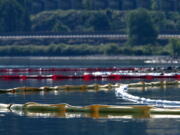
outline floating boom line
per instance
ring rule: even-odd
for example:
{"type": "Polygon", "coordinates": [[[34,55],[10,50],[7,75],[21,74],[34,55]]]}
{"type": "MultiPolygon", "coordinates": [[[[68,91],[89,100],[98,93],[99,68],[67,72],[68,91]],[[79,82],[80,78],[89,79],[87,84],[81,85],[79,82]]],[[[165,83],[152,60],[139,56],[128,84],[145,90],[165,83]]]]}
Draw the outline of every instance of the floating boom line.
{"type": "Polygon", "coordinates": [[[118,68],[114,67],[110,68],[104,68],[98,67],[100,68],[0,68],[0,72],[10,73],[14,72],[15,73],[24,72],[28,73],[33,72],[62,72],[83,71],[91,72],[100,71],[132,71],[139,70],[143,70],[146,68],[131,68],[133,67],[118,68]]]}
{"type": "Polygon", "coordinates": [[[146,79],[150,80],[155,79],[165,79],[163,78],[172,79],[180,79],[180,74],[171,74],[163,75],[157,74],[159,75],[154,74],[148,75],[150,74],[127,74],[121,75],[117,74],[103,75],[94,75],[88,74],[86,75],[79,75],[81,76],[75,75],[0,75],[0,79],[9,80],[21,80],[32,79],[43,80],[47,79],[56,80],[65,80],[69,79],[73,80],[75,79],[90,80],[94,80],[109,79],[113,80],[130,79],[146,79]]]}
{"type": "Polygon", "coordinates": [[[177,85],[180,83],[177,81],[169,82],[163,81],[165,82],[157,82],[145,83],[145,82],[129,84],[119,84],[111,85],[113,84],[103,85],[96,85],[98,84],[91,85],[87,85],[85,88],[85,85],[75,86],[67,86],[51,87],[29,88],[31,87],[25,88],[17,88],[6,90],[1,90],[1,92],[13,93],[17,93],[27,91],[27,92],[32,91],[50,91],[55,89],[60,90],[69,89],[78,90],[82,88],[90,89],[94,88],[105,89],[115,89],[116,96],[119,96],[126,100],[133,102],[140,103],[144,105],[121,106],[109,105],[98,105],[98,104],[86,106],[73,106],[66,104],[47,104],[31,103],[33,102],[22,104],[0,104],[0,112],[12,112],[22,116],[39,117],[54,117],[69,118],[80,117],[103,118],[159,118],[166,117],[175,118],[180,117],[180,101],[155,100],[143,98],[129,94],[128,91],[128,87],[134,87],[132,88],[141,87],[146,87],[153,86],[151,87],[173,85],[177,85]]]}
{"type": "Polygon", "coordinates": [[[166,81],[148,82],[143,82],[143,81],[141,82],[126,84],[122,84],[118,83],[114,84],[107,84],[103,85],[99,84],[83,85],[64,85],[51,87],[47,86],[39,87],[19,87],[7,89],[0,89],[0,94],[10,93],[15,94],[28,94],[35,93],[43,91],[44,92],[58,91],[69,92],[89,92],[89,91],[93,92],[104,91],[108,91],[116,89],[123,85],[128,85],[129,88],[133,88],[135,89],[139,87],[143,88],[150,87],[150,88],[157,87],[177,86],[179,86],[180,85],[180,81],[166,81]]]}
{"type": "Polygon", "coordinates": [[[158,107],[148,106],[124,106],[104,105],[98,105],[98,104],[86,106],[72,106],[68,104],[41,104],[30,102],[31,103],[19,104],[0,104],[0,111],[6,113],[11,112],[17,114],[21,116],[40,117],[46,117],[44,118],[51,117],[70,118],[89,117],[98,119],[101,118],[126,118],[124,119],[131,118],[162,118],[162,116],[167,118],[167,116],[171,118],[175,118],[179,117],[180,113],[180,109],[156,108],[158,107]]]}
{"type": "Polygon", "coordinates": [[[153,72],[157,71],[162,72],[166,71],[170,72],[171,70],[171,72],[176,71],[180,71],[180,67],[153,67],[155,68],[149,67],[120,67],[122,68],[118,67],[111,67],[107,68],[103,67],[98,67],[96,68],[0,68],[0,73],[19,73],[23,72],[27,73],[36,72],[76,72],[80,71],[89,72],[103,72],[107,71],[109,72],[122,71],[126,71],[137,72],[141,71],[148,72],[153,72]]]}

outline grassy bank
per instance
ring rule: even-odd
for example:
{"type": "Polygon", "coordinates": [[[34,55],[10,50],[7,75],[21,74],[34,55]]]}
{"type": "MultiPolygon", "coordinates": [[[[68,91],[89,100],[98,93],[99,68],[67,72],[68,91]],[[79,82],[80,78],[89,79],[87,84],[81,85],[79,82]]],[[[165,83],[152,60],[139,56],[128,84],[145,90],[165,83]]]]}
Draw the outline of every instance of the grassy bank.
{"type": "Polygon", "coordinates": [[[110,56],[121,55],[136,56],[140,56],[163,55],[172,55],[173,52],[171,50],[169,45],[163,46],[154,46],[150,45],[142,46],[133,46],[135,47],[124,45],[120,45],[113,43],[108,43],[110,44],[94,45],[90,45],[86,44],[76,45],[58,44],[54,45],[40,45],[42,46],[36,45],[27,45],[25,46],[21,45],[5,46],[1,46],[0,49],[0,56],[80,56],[99,55],[105,55],[110,56]]]}

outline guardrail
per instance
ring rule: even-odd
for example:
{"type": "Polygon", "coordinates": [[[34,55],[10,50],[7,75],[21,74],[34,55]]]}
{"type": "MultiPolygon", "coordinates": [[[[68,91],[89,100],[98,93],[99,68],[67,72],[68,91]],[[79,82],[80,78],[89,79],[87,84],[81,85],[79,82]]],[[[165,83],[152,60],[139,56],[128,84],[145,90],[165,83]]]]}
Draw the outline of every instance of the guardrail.
{"type": "MultiPolygon", "coordinates": [[[[23,39],[111,39],[126,40],[128,39],[128,35],[126,34],[79,34],[65,35],[61,34],[63,35],[45,35],[41,34],[43,35],[0,35],[0,39],[12,39],[16,40],[23,39]]],[[[178,38],[178,39],[180,38],[180,34],[172,34],[174,35],[168,34],[160,34],[158,37],[158,39],[165,39],[178,38]]]]}

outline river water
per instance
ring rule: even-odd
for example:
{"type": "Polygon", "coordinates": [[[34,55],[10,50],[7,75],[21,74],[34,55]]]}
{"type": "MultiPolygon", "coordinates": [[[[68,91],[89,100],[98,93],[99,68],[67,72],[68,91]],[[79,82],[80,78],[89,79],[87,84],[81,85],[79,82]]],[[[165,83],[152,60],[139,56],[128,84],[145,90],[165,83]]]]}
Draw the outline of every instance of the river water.
{"type": "MultiPolygon", "coordinates": [[[[18,135],[22,135],[26,134],[33,135],[39,134],[48,135],[54,134],[71,135],[118,135],[137,135],[180,135],[180,118],[150,118],[130,118],[126,117],[122,118],[99,118],[99,119],[87,117],[88,118],[78,117],[67,118],[47,117],[36,117],[21,115],[10,112],[0,112],[0,134],[5,135],[13,134],[18,135]]],[[[64,103],[81,106],[95,104],[122,105],[130,105],[135,103],[128,102],[123,100],[119,97],[115,96],[114,90],[106,92],[102,91],[98,92],[60,92],[56,93],[52,92],[46,93],[21,94],[17,95],[9,94],[0,94],[0,103],[10,103],[23,104],[27,102],[33,102],[53,104],[64,103]]],[[[42,59],[26,57],[28,58],[0,58],[0,68],[35,68],[39,67],[44,68],[52,67],[67,68],[90,67],[130,67],[134,66],[139,67],[146,66],[144,67],[159,66],[170,66],[168,65],[156,65],[144,64],[143,61],[119,60],[66,60],[55,58],[56,59],[50,58],[42,59]]],[[[58,80],[54,81],[50,80],[0,80],[0,88],[3,89],[25,86],[39,87],[42,86],[53,86],[71,84],[69,85],[88,84],[92,84],[96,83],[100,84],[113,83],[120,83],[137,82],[141,80],[121,80],[117,81],[101,80],[88,81],[78,80],[58,80]]],[[[176,100],[180,100],[179,91],[179,87],[170,87],[166,88],[160,88],[141,90],[140,88],[139,90],[131,89],[130,93],[140,96],[148,98],[161,99],[176,100]]],[[[32,73],[35,74],[44,74],[42,73],[32,73]]]]}

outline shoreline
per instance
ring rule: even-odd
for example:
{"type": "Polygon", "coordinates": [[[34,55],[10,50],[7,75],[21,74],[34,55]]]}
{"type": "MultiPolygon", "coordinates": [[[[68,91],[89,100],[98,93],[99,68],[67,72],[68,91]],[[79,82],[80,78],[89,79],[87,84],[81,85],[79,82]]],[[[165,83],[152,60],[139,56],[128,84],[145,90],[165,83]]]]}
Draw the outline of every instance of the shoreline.
{"type": "Polygon", "coordinates": [[[1,56],[0,59],[50,59],[54,60],[52,59],[61,60],[145,60],[160,59],[173,59],[169,56],[105,56],[99,55],[101,56],[14,56],[16,57],[10,56],[1,56]]]}

